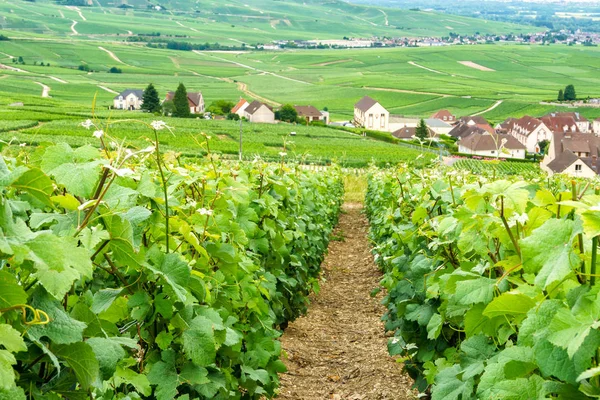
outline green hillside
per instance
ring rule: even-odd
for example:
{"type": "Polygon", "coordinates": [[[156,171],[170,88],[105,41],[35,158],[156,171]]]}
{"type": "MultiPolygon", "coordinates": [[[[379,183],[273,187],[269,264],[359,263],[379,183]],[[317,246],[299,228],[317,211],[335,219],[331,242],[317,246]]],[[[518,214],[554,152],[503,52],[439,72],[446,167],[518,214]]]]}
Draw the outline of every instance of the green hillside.
{"type": "Polygon", "coordinates": [[[216,42],[227,45],[266,43],[277,40],[341,39],[345,37],[369,37],[376,36],[399,37],[438,36],[447,35],[450,31],[462,34],[487,33],[523,33],[535,31],[540,28],[492,22],[479,19],[416,11],[370,7],[335,0],[326,2],[312,1],[303,2],[260,0],[248,2],[234,0],[226,4],[216,1],[204,1],[174,0],[161,3],[167,9],[157,10],[150,7],[150,3],[140,0],[135,1],[95,0],[92,6],[80,7],[62,6],[48,0],[33,3],[21,0],[0,0],[0,13],[3,17],[2,29],[7,31],[12,36],[47,35],[85,40],[122,40],[123,35],[158,32],[163,36],[169,35],[197,43],[216,42]],[[125,3],[134,8],[119,8],[114,5],[125,3]]]}

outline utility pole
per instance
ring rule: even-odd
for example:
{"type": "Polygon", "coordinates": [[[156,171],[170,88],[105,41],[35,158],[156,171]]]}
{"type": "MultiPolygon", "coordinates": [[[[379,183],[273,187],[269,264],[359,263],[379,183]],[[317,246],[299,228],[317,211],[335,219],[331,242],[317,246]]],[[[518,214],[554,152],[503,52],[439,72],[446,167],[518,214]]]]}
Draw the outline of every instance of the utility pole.
{"type": "Polygon", "coordinates": [[[242,161],[242,137],[243,129],[242,125],[243,121],[241,117],[240,118],[240,123],[239,142],[239,161],[242,161]]]}

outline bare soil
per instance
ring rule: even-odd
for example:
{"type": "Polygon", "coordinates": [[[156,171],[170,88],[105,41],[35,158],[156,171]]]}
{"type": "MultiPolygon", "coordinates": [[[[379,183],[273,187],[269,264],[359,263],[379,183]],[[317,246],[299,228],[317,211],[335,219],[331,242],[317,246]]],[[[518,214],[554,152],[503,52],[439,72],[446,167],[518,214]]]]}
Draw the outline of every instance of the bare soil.
{"type": "Polygon", "coordinates": [[[481,65],[471,61],[457,61],[461,64],[468,67],[476,69],[482,71],[491,72],[495,72],[495,70],[481,65]]]}
{"type": "Polygon", "coordinates": [[[283,348],[287,354],[285,361],[289,371],[281,376],[280,399],[293,400],[325,399],[344,400],[399,400],[416,398],[415,393],[410,390],[412,380],[402,372],[402,366],[394,361],[387,353],[387,340],[381,318],[386,308],[380,304],[382,293],[374,298],[369,294],[378,286],[381,274],[373,261],[367,236],[368,224],[362,212],[362,205],[357,203],[347,203],[329,247],[329,253],[322,266],[324,278],[320,293],[312,296],[308,314],[289,325],[281,339],[283,348]]]}

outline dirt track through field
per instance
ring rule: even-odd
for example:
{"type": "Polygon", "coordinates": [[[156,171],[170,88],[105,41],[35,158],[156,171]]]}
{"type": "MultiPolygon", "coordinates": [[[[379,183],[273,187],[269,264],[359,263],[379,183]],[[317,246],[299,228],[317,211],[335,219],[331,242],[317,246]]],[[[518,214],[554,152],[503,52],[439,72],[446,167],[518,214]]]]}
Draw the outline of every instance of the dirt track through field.
{"type": "Polygon", "coordinates": [[[104,48],[105,47],[98,46],[99,49],[105,52],[115,61],[122,64],[127,65],[127,64],[122,61],[111,51],[104,48]]]}
{"type": "Polygon", "coordinates": [[[311,304],[307,315],[290,324],[281,338],[282,345],[288,356],[285,362],[289,371],[281,376],[282,385],[279,398],[287,400],[321,400],[325,399],[350,400],[399,400],[416,398],[410,389],[411,379],[401,372],[401,366],[388,356],[387,343],[381,318],[386,309],[380,304],[382,293],[373,299],[369,293],[378,286],[381,275],[373,260],[367,238],[368,225],[360,204],[347,203],[334,236],[343,237],[343,241],[331,241],[329,248],[329,253],[322,265],[326,282],[322,283],[320,293],[311,297],[311,304]]]}

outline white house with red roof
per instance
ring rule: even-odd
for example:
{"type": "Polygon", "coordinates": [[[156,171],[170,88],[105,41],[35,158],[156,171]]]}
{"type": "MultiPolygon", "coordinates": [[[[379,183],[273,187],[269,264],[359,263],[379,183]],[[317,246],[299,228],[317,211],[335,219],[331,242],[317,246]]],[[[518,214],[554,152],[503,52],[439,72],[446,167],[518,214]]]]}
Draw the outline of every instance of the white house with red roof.
{"type": "Polygon", "coordinates": [[[456,122],[456,117],[449,111],[445,109],[437,112],[431,116],[431,119],[435,119],[443,121],[448,123],[452,123],[456,122]]]}
{"type": "Polygon", "coordinates": [[[237,104],[235,105],[231,111],[231,113],[239,115],[241,117],[245,117],[245,111],[249,104],[245,99],[241,98],[237,104]]]}
{"type": "Polygon", "coordinates": [[[552,139],[552,130],[540,119],[529,116],[524,116],[520,118],[510,118],[496,127],[498,132],[506,133],[512,136],[525,146],[528,152],[535,153],[540,151],[539,143],[546,140],[549,141],[552,139]]]}

